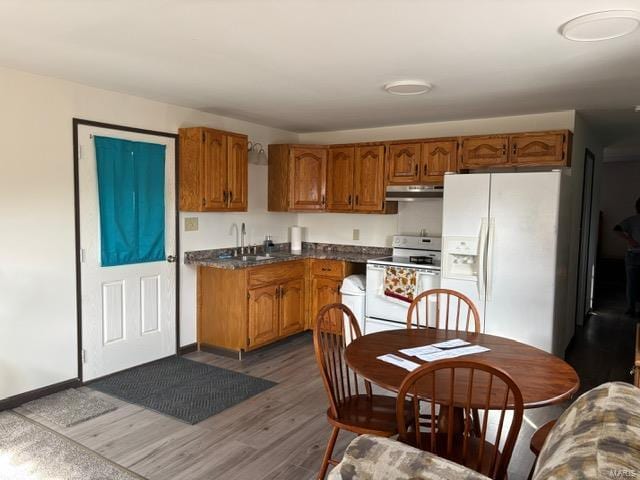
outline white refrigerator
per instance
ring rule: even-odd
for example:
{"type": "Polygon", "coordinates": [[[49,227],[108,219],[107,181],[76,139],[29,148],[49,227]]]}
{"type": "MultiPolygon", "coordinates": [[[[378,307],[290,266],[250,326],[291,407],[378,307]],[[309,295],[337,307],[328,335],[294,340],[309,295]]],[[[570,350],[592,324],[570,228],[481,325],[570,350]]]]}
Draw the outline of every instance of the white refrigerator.
{"type": "Polygon", "coordinates": [[[463,292],[476,304],[480,313],[483,332],[513,339],[562,356],[573,334],[574,320],[566,318],[568,270],[569,204],[566,171],[523,173],[483,173],[445,176],[444,185],[442,257],[442,287],[463,292]]]}

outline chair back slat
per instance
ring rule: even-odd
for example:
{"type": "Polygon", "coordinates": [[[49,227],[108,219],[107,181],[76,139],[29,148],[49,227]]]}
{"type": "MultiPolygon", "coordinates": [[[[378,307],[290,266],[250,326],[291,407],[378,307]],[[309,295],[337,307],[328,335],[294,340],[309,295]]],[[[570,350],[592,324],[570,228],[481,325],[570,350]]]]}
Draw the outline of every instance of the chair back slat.
{"type": "MultiPolygon", "coordinates": [[[[347,345],[350,341],[360,337],[361,333],[358,323],[354,315],[348,307],[339,303],[324,306],[318,313],[314,330],[314,346],[316,359],[329,400],[331,412],[336,418],[340,418],[340,410],[342,405],[354,395],[359,395],[359,386],[360,380],[355,372],[348,367],[344,358],[344,353],[347,345]]],[[[366,393],[371,396],[371,387],[369,382],[363,381],[366,393]]]]}
{"type": "Polygon", "coordinates": [[[432,289],[421,293],[415,297],[409,307],[406,324],[408,328],[433,328],[447,330],[461,330],[464,325],[464,331],[480,333],[481,329],[479,312],[471,300],[462,293],[447,289],[432,289]]]}
{"type": "Polygon", "coordinates": [[[437,361],[418,368],[407,375],[400,388],[397,399],[397,412],[399,440],[466,466],[492,478],[501,480],[505,478],[507,469],[522,422],[523,414],[523,402],[520,390],[507,373],[484,362],[455,359],[437,361]],[[417,420],[410,430],[404,422],[407,398],[413,403],[413,412],[430,411],[433,418],[437,418],[436,427],[424,432],[417,420]],[[483,413],[480,425],[473,425],[475,410],[483,413]],[[489,421],[489,415],[496,416],[497,421],[489,421]]]}

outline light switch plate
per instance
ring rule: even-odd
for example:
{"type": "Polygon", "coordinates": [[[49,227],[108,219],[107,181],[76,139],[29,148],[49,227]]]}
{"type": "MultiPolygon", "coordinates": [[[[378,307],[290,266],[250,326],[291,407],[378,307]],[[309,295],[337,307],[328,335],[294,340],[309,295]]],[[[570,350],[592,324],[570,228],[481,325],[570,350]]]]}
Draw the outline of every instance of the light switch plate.
{"type": "Polygon", "coordinates": [[[198,217],[185,217],[184,222],[184,227],[185,231],[198,231],[199,226],[198,223],[198,217]]]}
{"type": "Polygon", "coordinates": [[[359,240],[360,238],[360,233],[359,229],[353,229],[353,234],[352,239],[355,240],[359,240]]]}

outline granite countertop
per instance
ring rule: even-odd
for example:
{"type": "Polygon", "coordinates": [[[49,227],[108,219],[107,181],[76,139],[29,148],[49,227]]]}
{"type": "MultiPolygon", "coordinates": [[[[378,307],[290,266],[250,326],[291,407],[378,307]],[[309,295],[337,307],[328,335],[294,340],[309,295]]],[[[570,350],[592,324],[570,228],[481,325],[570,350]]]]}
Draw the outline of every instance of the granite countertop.
{"type": "MultiPolygon", "coordinates": [[[[185,252],[184,257],[184,263],[188,265],[203,266],[226,269],[239,269],[263,265],[296,260],[307,258],[337,260],[355,263],[366,263],[369,259],[387,256],[391,254],[391,249],[383,247],[373,247],[303,242],[301,253],[291,253],[289,243],[276,244],[272,251],[272,257],[268,259],[256,260],[253,252],[248,260],[244,260],[240,257],[220,258],[222,256],[232,256],[235,249],[216,249],[185,252]]],[[[265,256],[260,246],[257,252],[257,256],[265,256]]]]}

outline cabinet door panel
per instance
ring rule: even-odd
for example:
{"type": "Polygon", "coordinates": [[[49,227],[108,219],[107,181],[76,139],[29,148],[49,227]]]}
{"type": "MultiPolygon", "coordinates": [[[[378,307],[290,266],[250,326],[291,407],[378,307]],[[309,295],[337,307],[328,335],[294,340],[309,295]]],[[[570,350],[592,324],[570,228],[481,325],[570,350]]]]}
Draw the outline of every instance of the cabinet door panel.
{"type": "Polygon", "coordinates": [[[390,185],[395,185],[414,184],[418,183],[420,174],[419,170],[421,145],[417,142],[412,144],[393,144],[389,146],[388,164],[389,170],[388,180],[390,185]]]}
{"type": "Polygon", "coordinates": [[[227,189],[228,201],[227,206],[229,210],[240,211],[246,211],[248,194],[247,189],[247,166],[248,161],[247,138],[242,136],[227,135],[227,189]]]}
{"type": "Polygon", "coordinates": [[[355,195],[353,211],[377,212],[383,211],[385,194],[384,187],[384,145],[375,145],[377,146],[356,147],[354,182],[354,191],[355,195]]]}
{"type": "Polygon", "coordinates": [[[535,135],[515,135],[511,137],[511,159],[512,163],[531,165],[560,164],[565,163],[565,152],[564,148],[565,138],[565,134],[557,133],[559,134],[535,135]]]}
{"type": "Polygon", "coordinates": [[[203,185],[203,210],[218,210],[226,208],[227,191],[226,190],[227,167],[226,156],[226,136],[222,133],[205,130],[204,134],[203,175],[202,179],[203,185]]]}
{"type": "Polygon", "coordinates": [[[462,159],[461,164],[462,168],[467,168],[497,166],[507,164],[508,160],[507,150],[508,136],[488,136],[486,137],[472,137],[464,138],[462,144],[462,159]]]}
{"type": "Polygon", "coordinates": [[[249,326],[248,324],[250,344],[249,347],[252,348],[267,343],[278,338],[279,329],[278,326],[278,285],[270,285],[263,287],[249,290],[249,326]]]}
{"type": "Polygon", "coordinates": [[[327,209],[333,211],[351,211],[354,199],[353,189],[354,185],[354,163],[355,147],[337,147],[329,149],[329,154],[327,172],[327,209]]]}
{"type": "Polygon", "coordinates": [[[292,167],[290,173],[290,183],[292,191],[292,198],[291,205],[293,210],[321,210],[325,208],[326,202],[326,178],[327,148],[306,148],[294,147],[291,152],[292,167]]]}
{"type": "MultiPolygon", "coordinates": [[[[341,298],[340,293],[341,280],[323,277],[313,277],[312,282],[312,306],[310,314],[312,318],[312,325],[315,326],[316,317],[320,309],[326,305],[340,302],[341,298]]],[[[334,314],[330,320],[331,331],[342,331],[342,314],[334,314]]]]}
{"type": "Polygon", "coordinates": [[[304,278],[297,278],[284,283],[280,286],[280,336],[290,335],[304,330],[305,324],[305,282],[304,278]]]}
{"type": "Polygon", "coordinates": [[[444,142],[430,142],[422,144],[421,150],[422,154],[421,182],[428,183],[443,183],[444,173],[456,171],[457,155],[457,141],[446,141],[444,142]]]}

